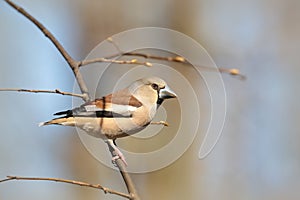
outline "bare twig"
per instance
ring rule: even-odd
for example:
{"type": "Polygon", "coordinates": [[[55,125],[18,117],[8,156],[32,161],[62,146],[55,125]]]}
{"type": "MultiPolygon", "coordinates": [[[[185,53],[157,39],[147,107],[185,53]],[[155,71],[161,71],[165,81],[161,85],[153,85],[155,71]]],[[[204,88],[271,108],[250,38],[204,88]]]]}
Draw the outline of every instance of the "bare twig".
{"type": "Polygon", "coordinates": [[[165,56],[167,57],[161,56],[153,55],[141,53],[133,52],[126,52],[122,54],[125,56],[131,56],[144,57],[146,59],[151,59],[167,61],[172,62],[187,63],[186,59],[184,57],[178,56],[173,57],[165,56]]]}
{"type": "Polygon", "coordinates": [[[127,194],[121,192],[108,188],[104,187],[99,184],[93,184],[77,181],[64,179],[58,178],[48,178],[34,177],[30,177],[12,176],[7,176],[7,178],[5,179],[0,180],[0,184],[1,183],[14,180],[21,180],[40,181],[49,181],[66,183],[71,184],[87,187],[98,189],[102,190],[105,194],[108,193],[113,194],[124,197],[130,199],[131,199],[131,196],[127,194]]]}
{"type": "Polygon", "coordinates": [[[151,125],[160,125],[167,126],[168,128],[169,124],[169,123],[165,121],[159,121],[157,122],[151,122],[151,125]]]}
{"type": "Polygon", "coordinates": [[[82,66],[88,65],[94,63],[102,62],[107,63],[126,64],[141,65],[148,66],[146,67],[150,67],[153,65],[149,62],[141,62],[136,59],[128,60],[116,60],[104,58],[95,58],[97,59],[85,60],[81,61],[79,64],[80,68],[82,66]]]}
{"type": "MultiPolygon", "coordinates": [[[[82,62],[76,61],[72,58],[49,30],[36,19],[27,12],[22,8],[9,0],[5,0],[8,4],[19,12],[37,26],[50,40],[55,46],[69,65],[72,70],[74,74],[81,91],[84,100],[87,101],[90,99],[88,92],[88,88],[87,88],[83,78],[79,70],[79,66],[83,63],[82,62]]],[[[125,167],[121,161],[117,160],[116,162],[127,188],[130,195],[124,194],[122,193],[118,194],[117,192],[113,193],[134,200],[139,200],[138,194],[132,181],[129,175],[125,170],[125,167]]],[[[15,177],[7,177],[9,178],[1,181],[0,182],[8,181],[8,179],[25,180],[29,180],[24,177],[18,177],[18,179],[15,177]]],[[[53,181],[67,182],[69,183],[76,184],[72,181],[68,182],[68,180],[62,181],[62,179],[52,180],[53,181]]],[[[52,181],[48,178],[36,178],[31,180],[45,180],[52,181]]],[[[131,60],[126,64],[138,64],[136,60],[131,60]]],[[[151,63],[145,63],[146,66],[151,66],[151,63]]],[[[110,192],[105,187],[104,191],[110,192]]],[[[116,62],[117,63],[120,61],[116,62]]]]}
{"type": "MultiPolygon", "coordinates": [[[[38,90],[16,89],[6,88],[8,89],[2,89],[2,91],[34,92],[37,93],[43,92],[46,93],[58,93],[56,94],[75,96],[82,98],[84,101],[88,101],[90,99],[88,89],[82,76],[79,70],[79,67],[85,65],[98,62],[107,62],[121,64],[136,64],[148,66],[148,67],[153,65],[149,62],[141,62],[136,59],[128,60],[117,60],[111,59],[120,56],[131,56],[142,57],[146,59],[151,59],[172,62],[176,62],[185,64],[189,64],[186,59],[180,56],[170,57],[165,57],[132,52],[123,52],[115,42],[110,38],[107,40],[114,45],[118,52],[118,54],[109,57],[90,60],[84,61],[77,61],[72,58],[65,49],[55,37],[47,28],[31,15],[21,7],[9,0],[5,0],[9,5],[20,13],[30,21],[37,26],[38,29],[52,42],[63,57],[66,61],[71,69],[75,77],[80,89],[82,94],[75,94],[66,92],[62,92],[58,90],[51,91],[49,90],[38,90]]],[[[26,177],[8,176],[7,179],[0,180],[0,184],[2,182],[14,180],[37,180],[52,181],[61,182],[83,186],[95,188],[100,189],[107,193],[115,194],[133,200],[138,200],[140,199],[137,193],[136,189],[128,172],[127,173],[123,162],[119,158],[115,162],[123,178],[127,188],[129,195],[112,190],[104,187],[100,185],[95,185],[87,183],[69,180],[52,178],[40,178],[26,177]]],[[[242,76],[237,69],[228,69],[220,68],[218,69],[220,72],[227,73],[237,76],[242,76]]],[[[206,67],[201,67],[201,68],[210,70],[214,68],[206,67]]],[[[114,156],[115,152],[110,149],[110,153],[114,156]]]]}
{"type": "Polygon", "coordinates": [[[121,174],[123,178],[126,185],[126,186],[131,198],[131,200],[140,200],[140,198],[137,192],[134,184],[128,172],[126,172],[126,168],[123,161],[120,159],[118,159],[115,161],[117,166],[118,167],[121,174]]]}
{"type": "MultiPolygon", "coordinates": [[[[115,165],[118,167],[119,171],[122,176],[126,186],[127,190],[129,193],[130,194],[131,200],[140,200],[140,198],[137,192],[134,184],[129,174],[126,170],[126,168],[124,162],[119,158],[115,160],[114,161],[115,165]]],[[[109,142],[106,142],[108,146],[110,152],[113,158],[117,156],[117,154],[112,146],[111,146],[109,142]]]]}
{"type": "Polygon", "coordinates": [[[108,37],[110,38],[105,39],[112,44],[116,49],[118,51],[119,55],[122,55],[122,51],[123,52],[120,48],[118,44],[114,41],[112,37],[108,37]]]}
{"type": "MultiPolygon", "coordinates": [[[[113,39],[113,38],[110,37],[106,39],[109,42],[117,49],[118,53],[113,55],[107,56],[104,58],[99,58],[99,60],[104,59],[109,59],[107,60],[121,56],[125,56],[142,57],[146,59],[150,59],[163,61],[181,63],[187,65],[191,64],[183,57],[181,56],[173,56],[175,57],[169,56],[159,56],[150,54],[135,52],[125,52],[121,50],[119,46],[113,39]]],[[[246,76],[242,74],[241,74],[239,70],[235,68],[229,68],[231,69],[221,67],[215,68],[210,67],[206,66],[201,66],[197,65],[199,68],[207,71],[211,71],[229,74],[233,76],[235,76],[241,79],[241,80],[245,80],[246,76]]],[[[85,66],[86,65],[96,62],[86,62],[85,66]]],[[[151,66],[153,65],[150,62],[151,66]]],[[[123,64],[125,63],[121,63],[119,64],[123,64]]]]}
{"type": "Polygon", "coordinates": [[[24,16],[34,24],[35,24],[38,29],[52,42],[63,57],[65,59],[72,70],[83,95],[85,95],[84,100],[87,101],[89,100],[88,91],[88,89],[80,72],[79,71],[79,62],[78,62],[71,57],[65,49],[50,31],[41,23],[21,7],[9,0],[5,0],[8,4],[24,16]]]}
{"type": "MultiPolygon", "coordinates": [[[[178,56],[173,57],[165,56],[167,57],[147,54],[142,53],[130,52],[126,52],[121,54],[124,56],[129,56],[142,57],[146,59],[151,59],[164,61],[180,63],[187,65],[191,65],[190,64],[184,57],[178,56]]],[[[240,72],[238,69],[232,68],[231,69],[225,68],[220,67],[216,68],[205,66],[198,66],[200,65],[196,66],[203,70],[216,72],[218,71],[222,73],[230,74],[230,75],[238,77],[242,80],[246,79],[246,76],[240,73],[240,72]]],[[[108,58],[117,56],[117,54],[110,56],[108,58]]]]}
{"type": "Polygon", "coordinates": [[[232,75],[230,76],[235,76],[239,78],[241,80],[246,80],[247,77],[245,75],[241,74],[239,69],[233,68],[229,69],[225,68],[218,68],[221,73],[226,73],[232,75]]]}
{"type": "MultiPolygon", "coordinates": [[[[120,56],[129,56],[142,57],[146,59],[151,59],[164,61],[181,63],[185,65],[190,65],[190,63],[186,61],[186,59],[180,56],[170,57],[166,57],[147,54],[142,53],[128,52],[124,53],[120,52],[119,54],[115,54],[104,58],[96,58],[94,59],[81,61],[78,66],[81,67],[91,64],[99,62],[115,63],[120,64],[124,64],[143,65],[149,67],[153,66],[154,65],[150,62],[143,62],[136,60],[138,59],[126,60],[119,60],[111,59],[120,56]]],[[[198,67],[202,70],[216,72],[225,73],[240,78],[241,80],[245,80],[246,76],[240,73],[239,69],[233,68],[224,68],[220,67],[216,68],[205,66],[196,66],[198,67]]],[[[114,42],[114,46],[116,45],[114,42]]]]}
{"type": "Polygon", "coordinates": [[[0,91],[13,91],[20,92],[37,93],[51,93],[63,95],[78,97],[84,99],[85,97],[85,95],[81,94],[79,94],[67,92],[60,91],[59,89],[51,90],[44,90],[28,89],[11,88],[0,88],[0,91]]]}

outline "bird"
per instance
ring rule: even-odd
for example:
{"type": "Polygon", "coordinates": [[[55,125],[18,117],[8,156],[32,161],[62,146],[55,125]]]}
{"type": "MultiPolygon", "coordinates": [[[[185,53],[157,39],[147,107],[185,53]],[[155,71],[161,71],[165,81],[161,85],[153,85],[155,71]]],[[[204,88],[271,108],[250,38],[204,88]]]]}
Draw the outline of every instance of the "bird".
{"type": "Polygon", "coordinates": [[[112,158],[113,162],[117,159],[121,159],[126,166],[128,165],[122,152],[117,148],[115,140],[118,138],[125,137],[137,133],[147,127],[152,121],[158,108],[166,99],[177,98],[177,95],[168,86],[164,80],[158,77],[146,77],[137,80],[130,84],[128,87],[102,97],[87,102],[78,107],[68,110],[55,113],[54,116],[61,116],[48,121],[40,123],[39,126],[52,125],[75,126],[83,130],[90,135],[105,140],[113,149],[116,155],[112,158]]]}

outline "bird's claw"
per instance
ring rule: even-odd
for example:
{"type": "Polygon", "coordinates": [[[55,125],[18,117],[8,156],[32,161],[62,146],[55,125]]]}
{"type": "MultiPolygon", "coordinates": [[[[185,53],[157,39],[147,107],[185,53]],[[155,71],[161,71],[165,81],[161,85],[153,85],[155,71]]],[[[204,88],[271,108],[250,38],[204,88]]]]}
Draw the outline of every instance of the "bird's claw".
{"type": "Polygon", "coordinates": [[[114,141],[110,139],[106,141],[109,145],[111,149],[110,151],[111,151],[113,155],[112,159],[112,163],[116,166],[116,160],[120,159],[124,164],[126,166],[128,166],[127,161],[126,163],[125,156],[123,154],[114,143],[114,141]]]}
{"type": "Polygon", "coordinates": [[[118,154],[112,157],[112,162],[115,166],[116,164],[116,160],[120,159],[124,164],[125,166],[129,166],[128,165],[123,154],[122,154],[120,151],[121,155],[118,154]]]}

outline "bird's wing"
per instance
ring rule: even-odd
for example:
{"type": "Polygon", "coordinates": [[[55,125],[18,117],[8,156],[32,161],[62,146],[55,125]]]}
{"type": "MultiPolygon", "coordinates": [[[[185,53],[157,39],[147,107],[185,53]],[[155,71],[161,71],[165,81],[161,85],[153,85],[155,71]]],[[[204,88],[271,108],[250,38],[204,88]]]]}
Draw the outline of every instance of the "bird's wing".
{"type": "Polygon", "coordinates": [[[122,90],[120,91],[106,96],[101,98],[96,99],[93,101],[88,102],[82,105],[71,110],[64,111],[53,114],[55,115],[65,115],[62,117],[89,117],[108,118],[112,118],[131,117],[133,112],[143,104],[128,92],[128,90],[122,90]]]}

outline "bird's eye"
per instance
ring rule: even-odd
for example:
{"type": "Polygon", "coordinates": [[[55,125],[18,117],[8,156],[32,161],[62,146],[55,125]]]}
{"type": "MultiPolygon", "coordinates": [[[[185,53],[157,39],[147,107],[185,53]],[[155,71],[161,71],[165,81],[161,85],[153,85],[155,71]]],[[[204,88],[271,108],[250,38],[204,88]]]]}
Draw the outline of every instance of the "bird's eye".
{"type": "Polygon", "coordinates": [[[151,84],[151,86],[154,90],[158,90],[159,88],[160,87],[156,84],[155,83],[151,84]]]}

